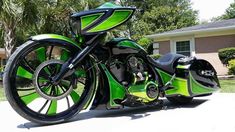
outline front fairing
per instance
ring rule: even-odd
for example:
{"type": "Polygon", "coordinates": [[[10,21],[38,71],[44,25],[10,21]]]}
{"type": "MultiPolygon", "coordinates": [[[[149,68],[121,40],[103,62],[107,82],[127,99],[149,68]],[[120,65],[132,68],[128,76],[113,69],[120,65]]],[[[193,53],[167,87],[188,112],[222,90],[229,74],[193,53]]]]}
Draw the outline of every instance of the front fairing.
{"type": "Polygon", "coordinates": [[[80,12],[78,13],[73,14],[71,17],[71,23],[73,30],[73,31],[77,31],[74,33],[78,33],[82,35],[89,35],[96,34],[101,32],[105,32],[114,28],[120,25],[121,25],[127,21],[131,18],[135,10],[135,8],[131,7],[126,7],[118,6],[112,3],[108,2],[98,7],[98,8],[80,12]]]}

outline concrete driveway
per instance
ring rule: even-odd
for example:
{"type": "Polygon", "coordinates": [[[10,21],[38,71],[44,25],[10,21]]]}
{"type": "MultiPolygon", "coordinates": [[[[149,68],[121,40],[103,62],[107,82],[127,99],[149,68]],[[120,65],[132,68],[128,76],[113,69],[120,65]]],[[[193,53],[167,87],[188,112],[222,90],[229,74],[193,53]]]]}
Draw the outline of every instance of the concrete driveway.
{"type": "Polygon", "coordinates": [[[156,107],[152,107],[128,108],[121,110],[114,110],[110,111],[100,110],[96,110],[85,112],[85,111],[76,117],[73,121],[66,123],[55,125],[45,126],[41,126],[32,123],[24,119],[17,114],[9,105],[6,101],[0,103],[0,124],[1,122],[0,131],[3,132],[29,131],[36,132],[66,132],[70,131],[83,132],[89,132],[93,131],[100,132],[128,132],[126,131],[135,132],[177,132],[235,132],[235,94],[227,94],[217,93],[213,95],[208,97],[201,97],[196,99],[189,105],[179,106],[173,105],[164,99],[165,108],[156,107]]]}

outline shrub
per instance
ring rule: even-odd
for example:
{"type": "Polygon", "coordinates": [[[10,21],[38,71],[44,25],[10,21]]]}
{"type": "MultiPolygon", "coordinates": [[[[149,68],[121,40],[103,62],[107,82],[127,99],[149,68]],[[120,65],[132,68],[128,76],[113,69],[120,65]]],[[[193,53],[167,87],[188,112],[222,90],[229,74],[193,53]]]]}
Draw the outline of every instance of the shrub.
{"type": "Polygon", "coordinates": [[[3,72],[5,67],[6,66],[0,66],[0,72],[3,72]]]}
{"type": "Polygon", "coordinates": [[[136,42],[143,47],[143,48],[147,50],[148,46],[152,43],[152,40],[148,38],[144,38],[146,37],[142,38],[136,42]]]}
{"type": "Polygon", "coordinates": [[[230,47],[232,48],[225,48],[221,49],[217,52],[220,52],[218,54],[220,59],[223,64],[228,65],[228,61],[232,60],[230,59],[235,59],[235,47],[230,47]]]}
{"type": "Polygon", "coordinates": [[[157,59],[161,57],[161,55],[159,54],[152,54],[154,55],[150,55],[153,59],[157,59]]]}
{"type": "Polygon", "coordinates": [[[229,71],[228,74],[232,74],[235,75],[235,59],[233,59],[229,61],[228,64],[229,66],[228,67],[229,71]]]}

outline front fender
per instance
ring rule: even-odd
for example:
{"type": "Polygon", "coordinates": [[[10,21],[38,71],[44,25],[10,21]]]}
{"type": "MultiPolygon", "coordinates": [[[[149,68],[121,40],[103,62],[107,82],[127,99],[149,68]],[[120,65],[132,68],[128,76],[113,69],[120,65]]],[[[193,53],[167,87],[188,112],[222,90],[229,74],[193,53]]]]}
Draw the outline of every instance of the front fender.
{"type": "Polygon", "coordinates": [[[64,45],[68,45],[78,48],[80,51],[81,49],[80,44],[73,40],[67,37],[61,35],[53,34],[40,34],[42,35],[38,35],[30,37],[29,40],[36,41],[42,41],[51,42],[55,42],[60,43],[64,45]]]}

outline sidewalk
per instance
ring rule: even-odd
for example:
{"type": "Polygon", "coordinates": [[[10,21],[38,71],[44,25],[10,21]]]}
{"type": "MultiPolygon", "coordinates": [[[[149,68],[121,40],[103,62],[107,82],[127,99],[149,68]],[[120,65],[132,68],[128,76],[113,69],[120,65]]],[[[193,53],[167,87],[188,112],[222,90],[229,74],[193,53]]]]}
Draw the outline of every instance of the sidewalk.
{"type": "Polygon", "coordinates": [[[83,112],[72,121],[68,123],[46,126],[40,126],[32,123],[24,119],[17,114],[9,105],[6,101],[0,103],[0,111],[1,132],[19,132],[23,131],[42,132],[66,132],[70,131],[87,132],[95,131],[108,132],[124,132],[128,131],[135,132],[179,132],[177,131],[184,132],[235,132],[235,94],[229,94],[217,93],[213,95],[206,97],[201,97],[194,100],[192,104],[183,106],[176,106],[171,104],[166,100],[164,100],[165,106],[163,110],[159,107],[151,108],[146,107],[134,108],[128,108],[121,110],[106,111],[104,110],[96,110],[87,112],[83,112]]]}

